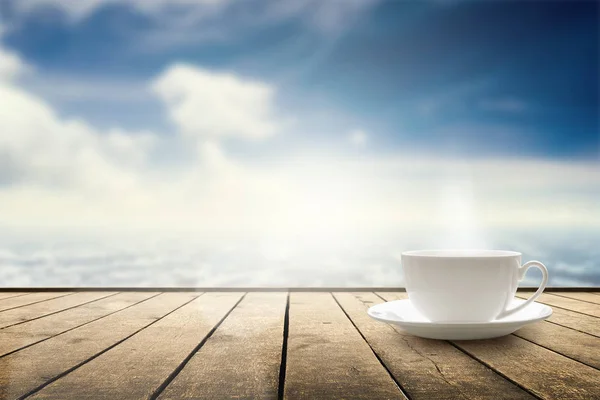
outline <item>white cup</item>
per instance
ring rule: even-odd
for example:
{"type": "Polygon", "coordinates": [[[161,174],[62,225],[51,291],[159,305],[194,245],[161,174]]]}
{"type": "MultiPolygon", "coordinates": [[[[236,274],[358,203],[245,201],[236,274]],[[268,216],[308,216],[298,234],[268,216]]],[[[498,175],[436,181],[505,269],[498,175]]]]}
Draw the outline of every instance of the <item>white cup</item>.
{"type": "Polygon", "coordinates": [[[403,252],[401,258],[408,296],[414,307],[428,319],[435,322],[487,322],[507,316],[521,310],[536,299],[543,292],[548,280],[548,270],[541,262],[531,261],[521,266],[521,253],[509,251],[487,250],[423,250],[403,252]],[[509,308],[517,289],[519,281],[523,279],[527,270],[531,266],[537,267],[542,271],[543,277],[542,282],[535,294],[523,303],[513,308],[509,308]]]}

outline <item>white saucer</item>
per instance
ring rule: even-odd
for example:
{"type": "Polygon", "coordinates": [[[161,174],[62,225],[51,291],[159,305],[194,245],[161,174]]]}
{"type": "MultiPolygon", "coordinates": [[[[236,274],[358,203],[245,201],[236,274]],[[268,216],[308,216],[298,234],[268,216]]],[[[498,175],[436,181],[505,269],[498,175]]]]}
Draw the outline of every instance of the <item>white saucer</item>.
{"type": "MultiPolygon", "coordinates": [[[[463,340],[486,339],[507,335],[528,324],[548,318],[552,313],[552,309],[546,305],[534,302],[519,312],[501,319],[488,322],[469,323],[465,322],[431,322],[414,309],[410,300],[396,300],[372,306],[368,311],[369,316],[377,320],[398,325],[405,331],[416,336],[433,339],[452,340],[463,340]]],[[[514,299],[512,306],[516,306],[526,300],[514,299]]]]}

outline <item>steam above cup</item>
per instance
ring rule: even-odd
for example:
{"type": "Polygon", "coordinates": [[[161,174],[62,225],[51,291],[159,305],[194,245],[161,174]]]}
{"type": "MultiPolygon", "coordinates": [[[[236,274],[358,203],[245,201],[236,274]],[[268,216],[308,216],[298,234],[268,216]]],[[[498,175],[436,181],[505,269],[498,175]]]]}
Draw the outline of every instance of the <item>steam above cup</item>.
{"type": "Polygon", "coordinates": [[[521,266],[521,253],[510,251],[486,250],[422,250],[402,252],[401,258],[407,293],[412,304],[420,313],[433,322],[487,322],[504,317],[522,310],[542,293],[548,281],[548,269],[540,262],[533,260],[521,266]],[[542,282],[535,294],[522,304],[511,308],[511,304],[516,292],[519,281],[523,279],[528,268],[533,266],[539,268],[543,275],[542,282]]]}

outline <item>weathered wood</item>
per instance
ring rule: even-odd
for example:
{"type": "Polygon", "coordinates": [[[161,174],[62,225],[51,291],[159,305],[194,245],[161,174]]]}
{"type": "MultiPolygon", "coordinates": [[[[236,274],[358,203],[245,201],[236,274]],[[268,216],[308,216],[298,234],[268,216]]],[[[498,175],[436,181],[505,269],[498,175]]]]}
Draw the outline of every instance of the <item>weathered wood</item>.
{"type": "Polygon", "coordinates": [[[373,293],[334,293],[337,300],[402,387],[413,400],[458,399],[530,399],[534,397],[445,341],[434,340],[419,338],[403,332],[399,327],[372,320],[365,312],[370,306],[384,302],[373,293]]]}
{"type": "Polygon", "coordinates": [[[599,293],[581,292],[565,292],[563,293],[552,293],[553,295],[563,297],[584,301],[592,303],[599,304],[600,306],[600,297],[599,293]]]}
{"type": "Polygon", "coordinates": [[[183,369],[162,393],[159,399],[205,399],[217,397],[224,398],[257,399],[276,399],[278,394],[278,382],[280,367],[287,293],[249,293],[208,340],[190,360],[183,369]]]}
{"type": "Polygon", "coordinates": [[[0,300],[13,297],[23,296],[29,294],[28,292],[0,292],[0,300]]]}
{"type": "MultiPolygon", "coordinates": [[[[547,320],[548,322],[553,323],[580,331],[595,336],[600,337],[600,320],[596,317],[595,317],[575,311],[568,310],[557,306],[551,305],[553,309],[553,313],[547,320]]],[[[521,297],[520,292],[517,297],[521,297]]]]}
{"type": "Polygon", "coordinates": [[[408,299],[408,295],[407,293],[397,292],[376,292],[375,294],[379,297],[385,300],[385,301],[400,300],[408,299]]]}
{"type": "MultiPolygon", "coordinates": [[[[594,317],[600,318],[600,305],[569,298],[558,296],[551,294],[544,293],[535,301],[552,306],[588,315],[594,317]]],[[[519,292],[518,297],[523,298],[530,297],[519,292]]],[[[598,322],[600,325],[600,320],[598,322]]]]}
{"type": "Polygon", "coordinates": [[[454,342],[457,346],[532,392],[545,399],[579,399],[586,400],[597,398],[600,393],[600,371],[551,351],[513,335],[509,335],[501,338],[488,340],[454,342]]]}
{"type": "MultiPolygon", "coordinates": [[[[598,294],[574,292],[545,293],[540,300],[553,307],[554,312],[548,321],[531,324],[506,337],[484,341],[452,342],[430,340],[413,337],[390,325],[371,320],[366,313],[367,307],[384,300],[372,293],[290,293],[289,319],[285,319],[286,292],[250,293],[232,310],[241,294],[212,292],[208,294],[176,292],[152,297],[157,293],[93,293],[88,290],[75,294],[52,291],[24,294],[0,291],[0,399],[12,399],[31,394],[31,398],[161,398],[277,398],[280,393],[289,399],[304,398],[403,398],[396,381],[412,399],[525,398],[533,396],[551,399],[600,399],[600,318],[594,315],[599,309],[598,294]]],[[[377,293],[387,300],[406,298],[406,292],[377,293]]],[[[531,293],[518,293],[526,297],[531,293]]]]}
{"type": "Polygon", "coordinates": [[[116,292],[87,292],[83,293],[76,293],[72,295],[56,298],[6,311],[0,313],[0,328],[6,327],[21,323],[37,318],[74,307],[76,307],[86,303],[91,302],[114,295],[116,292]]]}
{"type": "MultiPolygon", "coordinates": [[[[509,335],[498,339],[467,341],[452,341],[453,344],[481,362],[497,371],[509,379],[536,395],[546,399],[586,399],[595,398],[600,392],[600,371],[551,351],[514,335],[509,335]]],[[[381,295],[389,301],[399,296],[390,296],[385,294],[381,295]]]]}
{"type": "Polygon", "coordinates": [[[523,338],[561,354],[574,359],[591,366],[600,369],[600,338],[565,327],[551,323],[536,323],[523,327],[513,334],[517,336],[523,338]]]}
{"type": "Polygon", "coordinates": [[[149,292],[129,292],[127,293],[122,293],[82,305],[78,307],[9,327],[0,330],[0,357],[24,347],[46,339],[95,320],[144,300],[158,294],[149,292]]]}
{"type": "Polygon", "coordinates": [[[46,293],[32,293],[22,296],[18,296],[6,298],[0,300],[0,312],[24,306],[42,302],[51,299],[66,296],[72,295],[74,293],[66,292],[50,292],[46,293]]]}
{"type": "Polygon", "coordinates": [[[600,338],[600,324],[597,318],[578,313],[571,311],[558,308],[553,308],[553,313],[546,321],[580,331],[600,338]]]}
{"type": "Polygon", "coordinates": [[[333,298],[330,293],[290,293],[289,330],[287,353],[287,364],[284,397],[288,399],[392,399],[404,398],[403,394],[333,298]]]}
{"type": "MultiPolygon", "coordinates": [[[[139,331],[161,319],[167,314],[197,297],[198,293],[172,293],[160,295],[102,319],[91,323],[4,357],[0,358],[0,399],[12,399],[26,394],[87,361],[139,331]]],[[[61,398],[78,399],[78,395],[64,393],[61,398]]],[[[167,347],[171,346],[174,342],[162,344],[167,347]]]]}
{"type": "MultiPolygon", "coordinates": [[[[534,324],[525,326],[515,333],[515,335],[582,362],[595,367],[600,367],[600,339],[587,333],[579,332],[568,327],[558,325],[554,323],[536,323],[534,324]]],[[[562,315],[563,310],[559,309],[554,309],[554,316],[548,320],[553,321],[560,320],[562,315]]],[[[527,297],[531,293],[523,293],[519,292],[517,296],[522,296],[527,297]]],[[[581,316],[576,314],[576,319],[581,325],[581,316]]],[[[596,321],[592,324],[597,327],[596,321]]]]}
{"type": "Polygon", "coordinates": [[[169,376],[194,349],[210,331],[235,305],[241,299],[242,293],[210,293],[199,297],[133,336],[121,344],[51,384],[35,394],[31,399],[54,399],[63,397],[67,394],[74,394],[68,397],[82,399],[147,399],[169,376]]]}

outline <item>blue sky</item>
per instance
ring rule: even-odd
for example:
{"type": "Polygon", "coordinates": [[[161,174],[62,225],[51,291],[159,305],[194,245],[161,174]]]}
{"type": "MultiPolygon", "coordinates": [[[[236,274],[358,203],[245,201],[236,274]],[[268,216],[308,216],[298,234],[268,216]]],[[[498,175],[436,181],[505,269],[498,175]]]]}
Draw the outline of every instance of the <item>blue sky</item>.
{"type": "Polygon", "coordinates": [[[302,127],[304,140],[327,142],[357,126],[370,132],[371,150],[382,151],[406,147],[445,154],[484,154],[576,159],[597,159],[599,152],[598,3],[594,1],[404,1],[330,2],[329,6],[304,0],[288,10],[268,1],[233,2],[223,1],[219,8],[206,2],[178,2],[147,9],[139,2],[87,1],[89,8],[61,4],[57,1],[0,1],[5,31],[2,42],[36,70],[36,75],[23,77],[22,85],[48,99],[62,115],[78,115],[100,126],[168,131],[170,126],[156,99],[145,94],[146,83],[176,61],[213,69],[224,70],[277,85],[277,103],[303,121],[302,127]]]}
{"type": "Polygon", "coordinates": [[[597,1],[339,0],[0,0],[0,238],[0,277],[11,285],[83,284],[240,284],[375,285],[400,284],[398,253],[415,248],[509,248],[549,263],[553,284],[574,285],[599,284],[597,238],[600,231],[599,26],[600,5],[597,1]]]}
{"type": "Polygon", "coordinates": [[[22,229],[106,229],[201,230],[207,235],[266,237],[302,234],[323,243],[370,231],[378,234],[405,227],[439,233],[440,242],[485,247],[483,234],[493,228],[600,228],[600,190],[598,106],[598,3],[594,1],[453,1],[301,0],[286,2],[266,0],[84,0],[69,2],[56,0],[0,1],[0,211],[0,226],[22,229]]]}

